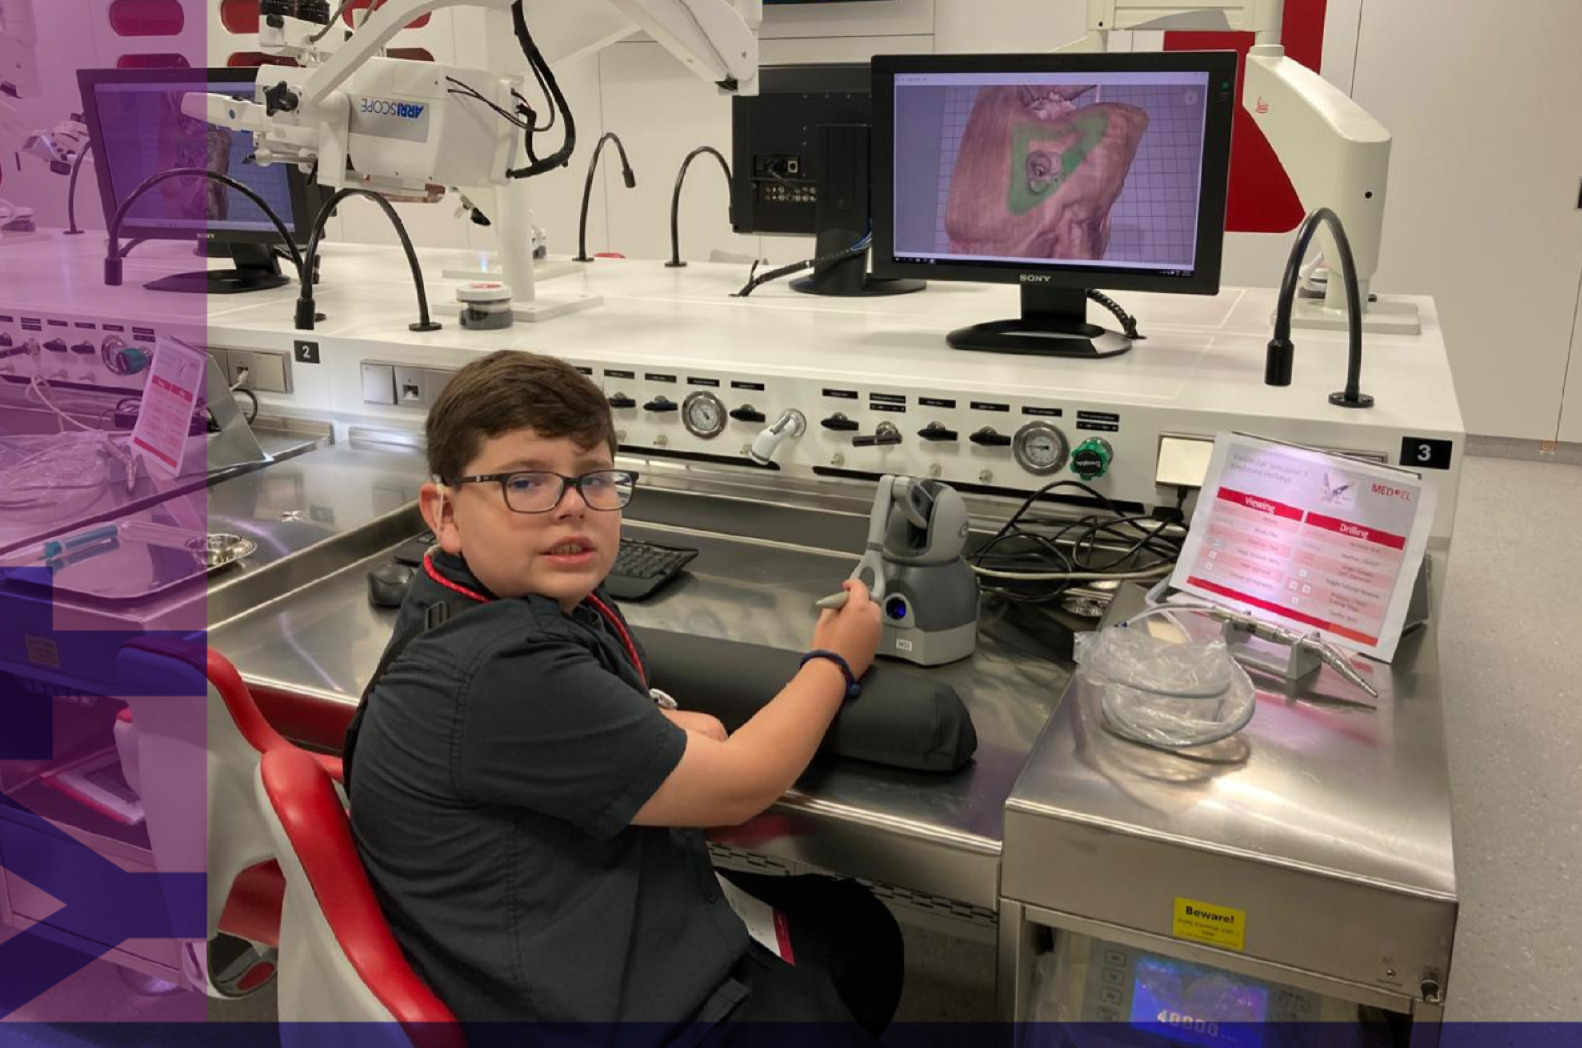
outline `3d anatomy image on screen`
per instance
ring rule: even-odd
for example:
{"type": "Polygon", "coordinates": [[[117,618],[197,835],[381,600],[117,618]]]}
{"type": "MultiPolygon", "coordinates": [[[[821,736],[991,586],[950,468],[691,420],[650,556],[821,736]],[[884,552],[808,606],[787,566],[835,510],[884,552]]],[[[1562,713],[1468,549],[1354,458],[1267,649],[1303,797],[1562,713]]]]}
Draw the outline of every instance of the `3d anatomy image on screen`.
{"type": "Polygon", "coordinates": [[[951,180],[945,227],[954,253],[1034,258],[1103,259],[1111,237],[1110,213],[1121,192],[1149,122],[1147,111],[1129,104],[1101,103],[1078,109],[1071,101],[1093,91],[1094,85],[1056,86],[1023,85],[981,89],[971,112],[951,180]]]}
{"type": "Polygon", "coordinates": [[[1207,76],[1201,72],[1123,73],[1105,71],[1086,74],[926,74],[896,79],[895,254],[913,260],[1039,262],[1189,270],[1194,267],[1207,103],[1207,76]]]}

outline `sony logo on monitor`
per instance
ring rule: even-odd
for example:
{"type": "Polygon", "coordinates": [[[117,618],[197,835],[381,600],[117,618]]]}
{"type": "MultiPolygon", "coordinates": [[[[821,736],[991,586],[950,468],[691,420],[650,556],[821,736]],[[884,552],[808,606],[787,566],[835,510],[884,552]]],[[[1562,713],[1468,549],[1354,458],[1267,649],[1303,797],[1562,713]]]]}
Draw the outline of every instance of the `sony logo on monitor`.
{"type": "Polygon", "coordinates": [[[1048,274],[1024,273],[1020,275],[1020,281],[1024,283],[1045,283],[1050,282],[1053,278],[1048,274]]]}

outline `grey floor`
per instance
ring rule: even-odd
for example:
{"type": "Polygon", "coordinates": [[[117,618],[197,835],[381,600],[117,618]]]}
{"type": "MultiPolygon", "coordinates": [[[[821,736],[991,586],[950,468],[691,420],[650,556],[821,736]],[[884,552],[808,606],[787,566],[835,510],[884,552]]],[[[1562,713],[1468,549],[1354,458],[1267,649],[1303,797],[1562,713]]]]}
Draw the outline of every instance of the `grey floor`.
{"type": "MultiPolygon", "coordinates": [[[[1582,1020],[1582,786],[1582,546],[1582,466],[1476,458],[1466,461],[1440,633],[1461,907],[1446,1017],[1453,1021],[1582,1020]]],[[[994,949],[908,927],[908,982],[898,1018],[907,1021],[993,1019],[994,949]]],[[[245,1001],[213,1006],[213,1019],[271,1020],[275,1014],[272,991],[245,1001]]],[[[83,976],[82,994],[103,993],[114,984],[91,971],[83,976]]],[[[57,997],[51,1012],[69,1002],[57,997]]]]}
{"type": "Polygon", "coordinates": [[[1582,467],[1473,458],[1465,464],[1440,636],[1441,658],[1447,683],[1446,708],[1456,860],[1461,904],[1446,1018],[1463,1021],[1533,1020],[1582,1021],[1582,676],[1582,467]]]}

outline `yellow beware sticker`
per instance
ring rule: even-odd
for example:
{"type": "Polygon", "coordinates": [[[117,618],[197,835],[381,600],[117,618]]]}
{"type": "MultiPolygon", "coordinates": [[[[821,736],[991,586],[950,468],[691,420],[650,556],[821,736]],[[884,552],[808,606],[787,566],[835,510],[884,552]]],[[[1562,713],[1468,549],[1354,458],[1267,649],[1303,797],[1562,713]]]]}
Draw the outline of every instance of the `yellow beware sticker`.
{"type": "Polygon", "coordinates": [[[1246,915],[1244,911],[1180,897],[1175,900],[1173,931],[1175,937],[1240,952],[1244,952],[1246,915]]]}

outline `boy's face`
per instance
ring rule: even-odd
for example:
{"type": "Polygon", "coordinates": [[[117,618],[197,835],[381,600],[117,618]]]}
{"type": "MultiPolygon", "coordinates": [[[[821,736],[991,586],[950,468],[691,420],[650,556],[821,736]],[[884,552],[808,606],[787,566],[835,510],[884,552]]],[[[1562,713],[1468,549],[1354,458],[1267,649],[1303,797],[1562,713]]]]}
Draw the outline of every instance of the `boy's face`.
{"type": "MultiPolygon", "coordinates": [[[[539,513],[519,513],[508,507],[499,482],[475,482],[442,489],[432,482],[424,486],[421,497],[423,513],[443,550],[464,556],[474,575],[502,599],[537,594],[557,600],[568,612],[590,594],[612,569],[618,551],[621,511],[589,509],[578,489],[568,486],[555,509],[539,513]]],[[[573,477],[615,466],[608,447],[584,449],[569,437],[544,438],[528,428],[487,439],[474,459],[463,469],[463,476],[537,470],[573,477]]]]}

